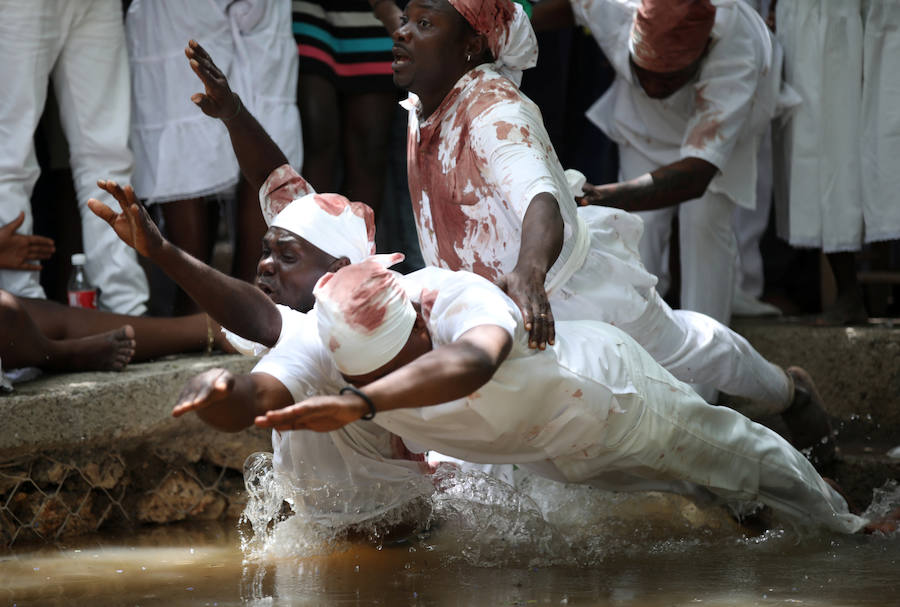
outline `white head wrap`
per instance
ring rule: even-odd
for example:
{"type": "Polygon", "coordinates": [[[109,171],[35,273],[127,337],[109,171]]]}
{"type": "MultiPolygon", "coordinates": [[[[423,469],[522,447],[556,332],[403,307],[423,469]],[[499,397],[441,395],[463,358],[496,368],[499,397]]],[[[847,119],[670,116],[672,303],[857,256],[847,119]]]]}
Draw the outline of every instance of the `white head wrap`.
{"type": "Polygon", "coordinates": [[[407,343],[417,315],[402,283],[403,276],[386,268],[402,260],[404,255],[397,253],[390,255],[373,256],[359,263],[348,265],[333,273],[327,273],[318,282],[313,292],[316,297],[315,308],[320,339],[329,350],[339,370],[348,375],[361,375],[376,370],[392,360],[407,343]]]}
{"type": "Polygon", "coordinates": [[[484,35],[495,60],[493,68],[512,81],[518,86],[521,82],[523,70],[536,66],[538,55],[537,39],[529,19],[522,6],[507,0],[448,0],[478,34],[484,35]]]}
{"type": "Polygon", "coordinates": [[[309,194],[291,202],[272,221],[270,225],[288,230],[306,240],[316,247],[337,258],[345,256],[353,263],[358,263],[375,253],[374,235],[375,231],[373,210],[363,203],[351,202],[344,197],[337,194],[309,194]]]}

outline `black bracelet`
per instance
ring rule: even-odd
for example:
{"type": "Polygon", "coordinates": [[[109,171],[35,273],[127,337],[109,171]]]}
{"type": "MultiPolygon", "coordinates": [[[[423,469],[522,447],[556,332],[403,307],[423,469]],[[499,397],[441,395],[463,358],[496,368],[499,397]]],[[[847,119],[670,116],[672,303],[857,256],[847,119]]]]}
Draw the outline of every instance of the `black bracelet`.
{"type": "Polygon", "coordinates": [[[363,415],[360,419],[368,421],[373,419],[376,413],[376,409],[374,404],[370,398],[365,393],[353,386],[345,386],[340,390],[339,394],[343,395],[346,392],[352,392],[362,399],[367,405],[369,409],[369,412],[363,415]]]}

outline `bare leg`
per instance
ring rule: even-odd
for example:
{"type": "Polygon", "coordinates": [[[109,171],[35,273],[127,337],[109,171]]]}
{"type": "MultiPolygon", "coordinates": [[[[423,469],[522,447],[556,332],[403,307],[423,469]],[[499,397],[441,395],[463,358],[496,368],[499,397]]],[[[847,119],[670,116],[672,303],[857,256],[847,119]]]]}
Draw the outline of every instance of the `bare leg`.
{"type": "Polygon", "coordinates": [[[298,95],[302,124],[305,154],[305,160],[302,173],[307,181],[319,192],[331,192],[336,190],[336,164],[340,128],[338,109],[338,93],[329,80],[320,76],[302,73],[299,79],[298,95]]]}
{"type": "Polygon", "coordinates": [[[863,300],[862,290],[857,278],[856,261],[855,253],[849,252],[841,252],[839,253],[830,253],[826,255],[835,278],[837,293],[836,301],[832,306],[823,312],[823,321],[827,324],[861,324],[866,322],[868,318],[863,300]]]}
{"type": "MultiPolygon", "coordinates": [[[[71,308],[48,300],[13,298],[27,316],[37,332],[46,340],[76,340],[111,331],[129,324],[133,329],[136,344],[133,359],[137,362],[172,354],[203,351],[208,346],[208,336],[211,330],[213,336],[213,346],[223,350],[227,348],[218,326],[214,321],[207,325],[207,316],[203,314],[169,318],[135,317],[77,308],[71,308]]],[[[0,355],[6,364],[6,355],[0,351],[0,355]]],[[[4,304],[1,309],[6,310],[8,306],[4,304]]]]}
{"type": "MultiPolygon", "coordinates": [[[[22,305],[19,299],[4,291],[0,291],[0,357],[5,365],[10,368],[36,366],[49,370],[59,371],[122,370],[131,359],[135,351],[134,330],[127,324],[120,324],[106,331],[79,338],[55,340],[49,339],[43,334],[22,305]]],[[[68,308],[57,304],[59,308],[68,308]]]]}
{"type": "MultiPolygon", "coordinates": [[[[218,204],[202,199],[189,199],[165,203],[162,207],[167,237],[174,244],[205,263],[210,261],[214,240],[214,227],[218,221],[218,204]]],[[[178,288],[174,309],[175,316],[197,312],[199,308],[194,301],[178,288]]]]}
{"type": "Polygon", "coordinates": [[[236,242],[232,267],[232,275],[250,283],[254,280],[260,255],[262,239],[267,229],[266,224],[260,209],[258,194],[242,176],[238,184],[237,195],[236,242]]]}
{"type": "Polygon", "coordinates": [[[394,116],[395,100],[395,93],[366,93],[347,96],[343,110],[344,131],[342,135],[344,154],[345,177],[343,190],[346,196],[352,200],[365,202],[372,207],[377,216],[384,193],[392,120],[394,116]]]}

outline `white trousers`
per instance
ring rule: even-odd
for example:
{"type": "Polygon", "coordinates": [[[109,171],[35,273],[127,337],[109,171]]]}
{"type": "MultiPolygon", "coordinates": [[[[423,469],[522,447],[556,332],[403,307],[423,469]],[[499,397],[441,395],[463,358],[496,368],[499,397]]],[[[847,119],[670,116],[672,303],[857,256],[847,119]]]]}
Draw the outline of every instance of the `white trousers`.
{"type": "Polygon", "coordinates": [[[731,221],[735,206],[728,197],[708,190],[702,197],[665,209],[639,213],[645,224],[645,231],[640,243],[641,258],[649,271],[659,277],[662,286],[668,285],[668,266],[672,221],[677,214],[679,221],[679,238],[681,266],[681,308],[705,314],[725,324],[730,321],[734,275],[734,262],[737,249],[731,221]]]}
{"type": "MultiPolygon", "coordinates": [[[[655,281],[641,262],[638,250],[646,235],[641,235],[640,224],[634,216],[601,207],[584,207],[578,210],[591,235],[590,251],[584,264],[563,286],[550,294],[550,305],[556,320],[598,320],[615,325],[634,339],[657,361],[679,380],[693,384],[703,397],[712,400],[717,390],[752,401],[759,411],[775,413],[782,411],[789,403],[791,388],[789,379],[782,369],[766,360],[745,339],[711,316],[687,310],[672,310],[653,287],[655,281]]],[[[727,303],[731,302],[731,288],[724,290],[727,303]]],[[[732,234],[728,213],[727,234],[732,234]]],[[[730,260],[726,267],[732,273],[734,268],[730,260]]]]}
{"type": "Polygon", "coordinates": [[[844,533],[856,533],[866,524],[865,520],[850,513],[844,499],[825,482],[806,458],[776,433],[730,409],[706,404],[689,386],[676,380],[640,349],[631,347],[631,375],[638,393],[635,398],[617,399],[624,413],[610,415],[600,444],[587,450],[525,467],[555,480],[590,484],[607,490],[664,490],[701,498],[712,494],[728,502],[759,501],[794,521],[813,524],[844,533]]]}
{"type": "Polygon", "coordinates": [[[763,260],[759,246],[762,237],[768,225],[771,210],[773,189],[772,162],[772,146],[771,129],[761,140],[757,157],[758,167],[757,190],[757,201],[756,208],[751,210],[740,207],[734,208],[733,225],[738,251],[735,287],[756,298],[762,297],[764,286],[763,260]]]}
{"type": "MultiPolygon", "coordinates": [[[[95,185],[100,177],[128,183],[132,169],[132,155],[127,146],[130,120],[130,83],[120,0],[4,0],[0,7],[0,80],[3,84],[0,111],[0,224],[8,223],[24,210],[27,216],[20,233],[32,233],[30,197],[39,172],[32,138],[46,102],[48,82],[51,78],[60,108],[61,121],[70,149],[70,161],[78,200],[88,279],[102,290],[100,301],[102,307],[121,314],[143,314],[149,294],[147,282],[134,251],[121,242],[109,227],[86,207],[87,198],[96,197],[116,209],[118,204],[95,185]]],[[[0,288],[24,297],[45,297],[36,272],[0,271],[0,288]]]]}

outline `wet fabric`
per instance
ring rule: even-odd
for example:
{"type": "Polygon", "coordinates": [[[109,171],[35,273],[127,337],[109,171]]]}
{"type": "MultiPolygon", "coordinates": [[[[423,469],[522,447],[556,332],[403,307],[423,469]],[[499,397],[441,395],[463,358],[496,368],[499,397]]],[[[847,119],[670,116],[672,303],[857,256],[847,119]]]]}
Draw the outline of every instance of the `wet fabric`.
{"type": "Polygon", "coordinates": [[[700,57],[706,47],[715,19],[716,9],[709,0],[642,0],[635,17],[630,40],[630,52],[635,63],[640,67],[658,73],[675,72],[686,68],[700,57]]]}
{"type": "Polygon", "coordinates": [[[900,180],[896,159],[900,156],[900,113],[894,100],[900,87],[900,74],[889,59],[900,54],[900,34],[895,26],[900,20],[900,4],[897,0],[829,2],[814,0],[777,3],[777,35],[785,50],[785,78],[804,99],[788,121],[776,131],[776,207],[779,235],[795,246],[821,248],[827,253],[860,250],[862,243],[900,238],[900,204],[897,197],[900,180]]]}
{"type": "MultiPolygon", "coordinates": [[[[410,459],[394,435],[374,424],[360,421],[330,433],[318,433],[310,431],[272,432],[274,470],[291,489],[295,508],[311,521],[336,527],[350,525],[374,518],[432,491],[433,485],[422,462],[410,459]]],[[[266,374],[281,382],[297,402],[316,395],[336,393],[346,384],[319,340],[314,313],[306,314],[278,305],[282,318],[282,331],[277,344],[270,349],[258,347],[246,353],[263,356],[251,372],[266,374]]],[[[229,337],[233,344],[246,347],[246,343],[236,342],[229,337]]]]}
{"type": "Polygon", "coordinates": [[[192,94],[203,90],[203,85],[190,68],[183,51],[189,39],[196,39],[207,51],[228,79],[230,85],[294,166],[301,166],[303,157],[301,128],[296,99],[298,73],[296,48],[290,29],[290,3],[286,1],[250,0],[134,0],[127,11],[126,22],[132,77],[133,102],[131,140],[135,156],[134,189],[138,196],[152,203],[186,199],[224,192],[239,181],[239,168],[224,124],[203,114],[190,98],[192,94]],[[184,154],[189,149],[190,160],[186,162],[184,154]]]}
{"type": "Polygon", "coordinates": [[[491,67],[513,82],[518,86],[521,82],[522,72],[536,65],[538,54],[537,39],[527,14],[522,6],[509,0],[449,0],[450,4],[461,14],[477,33],[483,35],[495,60],[491,67]]]}
{"type": "Polygon", "coordinates": [[[805,457],[772,431],[727,408],[707,405],[685,384],[672,377],[627,335],[608,324],[586,321],[558,321],[556,343],[545,350],[529,350],[517,306],[495,286],[473,275],[430,268],[406,276],[405,288],[432,302],[426,320],[434,348],[453,343],[468,328],[491,323],[511,331],[513,347],[490,381],[466,397],[438,405],[381,412],[374,421],[400,436],[415,449],[430,448],[450,456],[472,462],[537,464],[540,475],[548,461],[556,471],[552,479],[640,491],[640,483],[679,490],[684,482],[705,488],[727,501],[760,500],[787,516],[843,532],[856,532],[866,521],[849,513],[845,501],[824,482],[805,457]],[[476,310],[473,319],[467,319],[469,308],[476,310]]]}

